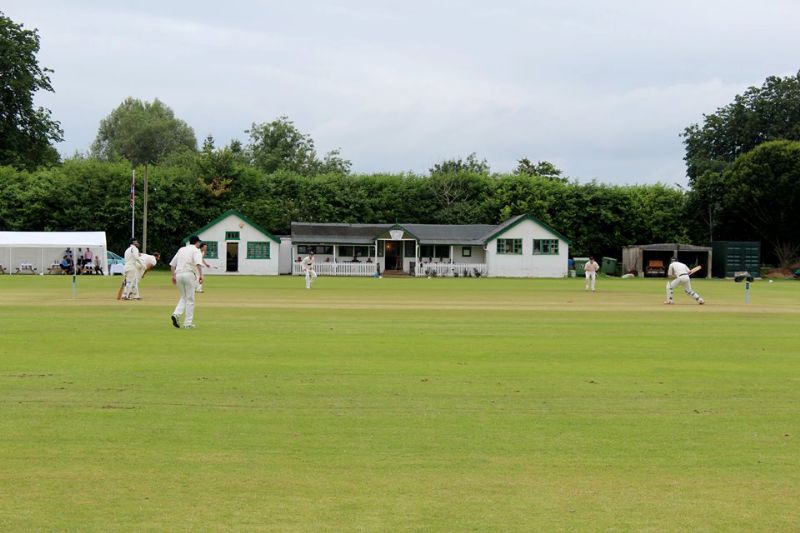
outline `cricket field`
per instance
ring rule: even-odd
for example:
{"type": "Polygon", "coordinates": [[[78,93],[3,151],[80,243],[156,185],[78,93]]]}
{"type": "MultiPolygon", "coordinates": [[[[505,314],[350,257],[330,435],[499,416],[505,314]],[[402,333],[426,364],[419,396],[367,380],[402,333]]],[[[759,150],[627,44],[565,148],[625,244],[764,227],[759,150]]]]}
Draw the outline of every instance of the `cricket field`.
{"type": "Polygon", "coordinates": [[[197,296],[196,330],[174,329],[169,318],[178,296],[166,272],[155,272],[143,279],[141,302],[115,301],[120,278],[78,277],[75,293],[69,276],[0,276],[0,530],[5,531],[634,531],[799,531],[800,519],[800,282],[754,282],[749,305],[744,305],[744,285],[722,280],[695,280],[694,286],[707,302],[702,307],[678,290],[675,306],[664,306],[664,280],[600,278],[596,294],[584,291],[583,280],[320,278],[309,291],[300,277],[208,277],[206,292],[197,296]]]}

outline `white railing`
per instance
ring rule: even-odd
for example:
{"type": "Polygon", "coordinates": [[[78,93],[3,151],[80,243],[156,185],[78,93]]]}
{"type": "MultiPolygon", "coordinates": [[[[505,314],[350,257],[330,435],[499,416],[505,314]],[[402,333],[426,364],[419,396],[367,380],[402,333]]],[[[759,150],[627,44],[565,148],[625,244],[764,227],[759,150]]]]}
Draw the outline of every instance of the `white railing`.
{"type": "MultiPolygon", "coordinates": [[[[360,263],[345,263],[326,262],[322,263],[314,263],[314,269],[318,276],[351,276],[356,277],[360,276],[365,277],[374,276],[376,272],[376,264],[364,262],[360,263]]],[[[302,269],[302,264],[295,262],[292,268],[292,275],[305,275],[302,269]]]]}
{"type": "Polygon", "coordinates": [[[416,265],[416,276],[431,277],[480,277],[485,276],[487,271],[486,264],[480,263],[425,263],[416,265]]]}

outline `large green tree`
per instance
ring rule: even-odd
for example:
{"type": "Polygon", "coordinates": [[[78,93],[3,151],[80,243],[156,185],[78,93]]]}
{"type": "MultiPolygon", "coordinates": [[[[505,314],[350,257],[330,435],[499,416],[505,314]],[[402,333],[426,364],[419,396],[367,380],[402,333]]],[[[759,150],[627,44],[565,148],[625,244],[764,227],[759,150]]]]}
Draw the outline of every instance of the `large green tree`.
{"type": "Polygon", "coordinates": [[[722,175],[724,195],[722,207],[729,217],[739,221],[752,233],[767,241],[781,266],[789,266],[797,257],[800,250],[800,141],[773,141],[762,144],[738,158],[722,175]]]}
{"type": "Polygon", "coordinates": [[[37,30],[26,30],[22,24],[17,24],[0,12],[0,164],[29,169],[58,162],[59,156],[52,143],[63,140],[63,132],[58,122],[52,119],[50,110],[34,106],[34,95],[38,90],[54,92],[48,75],[52,70],[40,67],[36,56],[41,46],[37,30]]]}
{"type": "Polygon", "coordinates": [[[724,174],[737,158],[765,142],[776,140],[800,140],[800,71],[796,75],[784,77],[773,76],[766,79],[761,87],[750,87],[742,94],[735,97],[733,102],[704,117],[702,125],[692,124],[683,131],[683,137],[686,150],[685,158],[691,190],[687,200],[688,217],[687,224],[698,239],[706,240],[723,239],[761,238],[730,209],[725,206],[729,192],[724,174]]]}
{"type": "Polygon", "coordinates": [[[287,116],[282,116],[272,121],[259,124],[253,123],[250,129],[246,131],[250,136],[250,143],[248,147],[251,158],[251,163],[257,168],[269,174],[281,171],[288,171],[307,176],[330,173],[341,174],[349,174],[351,162],[342,158],[339,150],[330,151],[320,160],[317,155],[314,142],[310,135],[302,133],[287,116]]]}
{"type": "Polygon", "coordinates": [[[770,76],[761,87],[750,87],[742,94],[735,97],[733,102],[704,117],[703,125],[693,124],[684,130],[683,135],[686,152],[687,175],[692,183],[707,172],[720,172],[742,154],[747,152],[764,142],[774,140],[800,140],[800,72],[792,76],[782,77],[770,76]]]}
{"type": "Polygon", "coordinates": [[[134,165],[149,165],[156,164],[176,155],[187,152],[194,153],[197,149],[197,141],[193,130],[186,122],[175,117],[174,112],[157,98],[151,103],[132,98],[128,98],[101,121],[97,136],[90,150],[92,157],[103,160],[127,159],[134,165]]]}

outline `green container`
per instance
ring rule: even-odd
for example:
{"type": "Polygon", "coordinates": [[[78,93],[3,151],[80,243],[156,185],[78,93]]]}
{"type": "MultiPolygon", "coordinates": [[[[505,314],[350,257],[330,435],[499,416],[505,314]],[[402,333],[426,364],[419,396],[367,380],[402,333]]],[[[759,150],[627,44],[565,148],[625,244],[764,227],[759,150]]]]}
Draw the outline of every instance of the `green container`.
{"type": "Polygon", "coordinates": [[[604,274],[613,276],[616,275],[617,269],[617,259],[609,257],[603,257],[600,270],[604,274]]]}
{"type": "Polygon", "coordinates": [[[713,250],[712,263],[712,274],[714,277],[727,278],[733,278],[736,274],[736,272],[747,271],[754,275],[760,274],[761,259],[760,252],[760,241],[716,241],[711,244],[713,250]]]}
{"type": "Polygon", "coordinates": [[[576,277],[582,277],[586,274],[584,269],[585,265],[589,260],[589,257],[574,257],[574,266],[576,273],[576,277]]]}

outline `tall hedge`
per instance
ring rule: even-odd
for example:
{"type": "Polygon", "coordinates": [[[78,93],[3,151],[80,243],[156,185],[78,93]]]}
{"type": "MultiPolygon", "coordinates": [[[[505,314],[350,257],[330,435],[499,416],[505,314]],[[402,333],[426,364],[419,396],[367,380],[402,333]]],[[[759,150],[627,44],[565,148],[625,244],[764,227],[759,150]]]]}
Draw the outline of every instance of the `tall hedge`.
{"type": "MultiPolygon", "coordinates": [[[[619,257],[622,246],[635,243],[687,241],[684,221],[685,195],[663,185],[614,186],[594,182],[582,184],[526,175],[489,175],[466,172],[421,176],[412,174],[334,175],[303,176],[286,171],[267,175],[251,167],[238,167],[234,180],[223,194],[211,194],[190,166],[150,166],[149,171],[148,251],[174,252],[183,236],[201,227],[229,208],[238,209],[275,234],[289,234],[291,221],[366,223],[389,223],[494,224],[520,213],[531,213],[572,240],[572,254],[619,257]]],[[[26,172],[0,166],[0,230],[52,231],[106,230],[110,250],[123,251],[130,235],[130,166],[126,163],[103,162],[86,159],[73,159],[54,169],[26,172]]],[[[140,171],[135,205],[137,237],[142,237],[142,196],[140,171]]]]}

